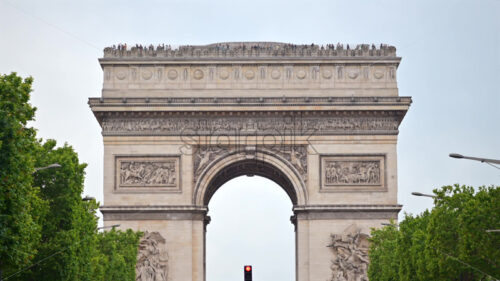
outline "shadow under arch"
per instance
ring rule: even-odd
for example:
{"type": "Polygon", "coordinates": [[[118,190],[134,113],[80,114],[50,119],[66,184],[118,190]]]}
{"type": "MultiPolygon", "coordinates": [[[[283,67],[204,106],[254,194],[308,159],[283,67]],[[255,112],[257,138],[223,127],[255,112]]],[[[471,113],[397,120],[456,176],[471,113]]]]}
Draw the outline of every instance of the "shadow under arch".
{"type": "Polygon", "coordinates": [[[307,201],[307,195],[304,180],[296,169],[285,159],[276,154],[271,151],[263,150],[258,150],[249,154],[246,152],[233,152],[219,157],[210,163],[201,173],[195,185],[193,196],[193,203],[198,206],[208,206],[209,201],[215,193],[223,184],[232,179],[244,175],[256,175],[264,177],[273,181],[282,187],[289,197],[294,206],[301,205],[305,205],[307,201]]]}

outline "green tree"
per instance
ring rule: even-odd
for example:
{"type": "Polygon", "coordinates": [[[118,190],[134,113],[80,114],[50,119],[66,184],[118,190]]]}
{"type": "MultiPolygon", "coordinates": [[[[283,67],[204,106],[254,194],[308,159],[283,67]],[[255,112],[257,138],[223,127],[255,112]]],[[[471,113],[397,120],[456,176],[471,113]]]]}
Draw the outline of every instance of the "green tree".
{"type": "Polygon", "coordinates": [[[137,256],[138,245],[139,241],[142,236],[142,232],[134,232],[129,229],[125,232],[117,231],[113,230],[107,232],[99,233],[98,238],[99,252],[94,261],[94,281],[121,280],[135,280],[135,268],[137,256]]]}
{"type": "Polygon", "coordinates": [[[83,192],[85,169],[86,165],[79,162],[78,156],[71,146],[66,145],[56,148],[56,141],[49,140],[39,145],[36,154],[36,165],[41,167],[54,163],[60,164],[61,168],[42,170],[35,174],[34,185],[41,187],[41,196],[49,205],[49,210],[42,219],[42,241],[35,261],[40,261],[47,257],[54,255],[49,259],[45,260],[26,273],[29,279],[34,280],[92,280],[92,258],[97,254],[97,221],[96,210],[99,205],[94,201],[83,202],[81,196],[83,192]]]}
{"type": "Polygon", "coordinates": [[[399,280],[403,281],[424,280],[430,280],[426,269],[427,263],[425,252],[427,233],[426,234],[430,212],[426,210],[420,215],[413,217],[412,215],[406,214],[404,220],[399,225],[399,230],[400,234],[398,238],[396,254],[399,260],[399,280]]]}
{"type": "Polygon", "coordinates": [[[436,191],[435,206],[431,213],[427,229],[426,254],[428,261],[427,267],[431,274],[432,280],[484,280],[488,278],[500,278],[500,267],[498,263],[500,259],[500,236],[485,232],[487,229],[500,228],[500,187],[480,187],[477,192],[472,187],[455,185],[456,186],[446,186],[436,191]]]}
{"type": "Polygon", "coordinates": [[[57,148],[55,140],[49,140],[44,143],[36,138],[36,130],[26,125],[34,119],[35,109],[29,103],[32,82],[32,78],[23,79],[13,74],[0,76],[0,277],[4,276],[8,280],[31,280],[35,281],[51,280],[103,280],[135,280],[135,267],[138,243],[141,233],[129,230],[125,232],[117,231],[98,233],[96,211],[99,205],[93,200],[85,202],[81,200],[86,164],[80,163],[77,154],[68,144],[57,148]],[[35,171],[35,167],[43,167],[54,163],[61,164],[60,168],[35,171]]]}
{"type": "Polygon", "coordinates": [[[403,221],[399,225],[399,229],[393,226],[372,231],[372,242],[370,252],[370,266],[368,272],[370,280],[435,281],[462,281],[497,280],[500,276],[500,267],[498,262],[500,258],[500,236],[496,233],[485,232],[489,229],[500,229],[500,187],[481,187],[476,191],[473,187],[455,185],[443,187],[435,190],[434,208],[417,216],[406,215],[403,221]]]}
{"type": "Polygon", "coordinates": [[[23,79],[14,73],[7,75],[0,75],[0,274],[8,275],[29,264],[36,254],[41,235],[41,229],[39,221],[45,212],[46,207],[43,201],[38,196],[39,190],[32,187],[32,176],[35,160],[33,156],[37,143],[34,129],[27,126],[28,122],[33,120],[36,109],[29,104],[30,93],[33,80],[31,77],[23,79]]]}
{"type": "Polygon", "coordinates": [[[370,258],[370,264],[368,270],[368,276],[370,280],[385,281],[394,281],[398,280],[399,258],[396,253],[397,245],[400,234],[395,225],[390,225],[379,229],[372,229],[371,233],[369,254],[370,258]]]}

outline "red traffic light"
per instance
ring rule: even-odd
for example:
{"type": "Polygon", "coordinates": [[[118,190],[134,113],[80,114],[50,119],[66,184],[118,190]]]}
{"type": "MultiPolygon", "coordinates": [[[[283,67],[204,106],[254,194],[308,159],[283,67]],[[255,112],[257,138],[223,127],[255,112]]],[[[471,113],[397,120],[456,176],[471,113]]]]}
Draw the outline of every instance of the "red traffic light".
{"type": "Polygon", "coordinates": [[[244,268],[244,281],[252,281],[252,266],[250,265],[245,265],[244,268]]]}

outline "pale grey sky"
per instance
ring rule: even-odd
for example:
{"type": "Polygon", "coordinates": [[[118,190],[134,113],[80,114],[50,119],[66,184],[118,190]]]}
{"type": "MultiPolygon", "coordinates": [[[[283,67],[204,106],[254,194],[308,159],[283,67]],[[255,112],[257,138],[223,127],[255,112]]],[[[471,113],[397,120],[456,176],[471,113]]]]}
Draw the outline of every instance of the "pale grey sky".
{"type": "MultiPolygon", "coordinates": [[[[126,1],[0,0],[0,73],[18,72],[22,76],[32,75],[35,79],[32,103],[38,107],[36,125],[39,137],[56,139],[60,144],[67,142],[75,147],[82,161],[88,163],[85,193],[102,200],[102,140],[98,124],[87,105],[87,98],[99,96],[102,83],[102,72],[97,60],[105,46],[120,43],[205,44],[224,41],[277,41],[295,43],[386,43],[395,45],[402,60],[398,73],[400,95],[413,97],[413,103],[400,128],[398,151],[399,187],[399,202],[404,205],[403,212],[419,213],[432,205],[431,199],[411,197],[410,191],[430,192],[433,188],[447,184],[460,183],[474,186],[500,184],[500,170],[478,162],[451,159],[447,155],[451,152],[500,159],[500,0],[440,1],[270,1],[151,1],[126,1]]],[[[294,275],[293,245],[294,234],[288,219],[291,214],[291,204],[285,194],[274,184],[264,179],[241,177],[230,182],[217,192],[210,204],[212,221],[208,229],[208,281],[236,280],[241,278],[241,251],[254,265],[255,274],[262,274],[260,280],[291,280],[294,275]],[[243,222],[250,214],[252,227],[236,232],[227,232],[227,225],[243,222]],[[261,233],[271,225],[276,238],[272,242],[262,238],[261,233]]]]}

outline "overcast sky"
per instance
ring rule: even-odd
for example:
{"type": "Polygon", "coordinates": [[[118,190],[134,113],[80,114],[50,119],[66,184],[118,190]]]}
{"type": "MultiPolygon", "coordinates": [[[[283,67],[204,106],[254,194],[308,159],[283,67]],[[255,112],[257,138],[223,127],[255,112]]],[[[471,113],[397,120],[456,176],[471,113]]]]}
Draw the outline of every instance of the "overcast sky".
{"type": "MultiPolygon", "coordinates": [[[[448,158],[448,153],[455,152],[475,156],[500,159],[500,0],[444,1],[270,1],[179,1],[82,1],[54,1],[0,0],[0,74],[14,71],[23,76],[32,75],[35,79],[32,104],[38,107],[35,125],[39,137],[56,139],[61,144],[67,142],[75,148],[83,162],[88,163],[85,193],[102,201],[102,169],[103,147],[100,129],[87,104],[88,97],[99,97],[102,84],[102,72],[97,60],[105,46],[119,43],[136,44],[204,44],[227,41],[275,41],[301,44],[306,43],[387,43],[397,46],[397,54],[403,58],[398,71],[398,84],[401,96],[413,96],[413,103],[400,128],[398,149],[399,199],[404,212],[418,213],[433,205],[429,198],[417,198],[410,196],[411,191],[429,192],[442,185],[458,183],[476,186],[500,184],[500,171],[483,163],[448,158]]],[[[243,263],[253,263],[255,274],[261,276],[260,280],[286,281],[294,279],[294,232],[289,220],[292,205],[284,192],[267,179],[242,177],[229,182],[216,193],[210,204],[212,221],[208,229],[208,281],[240,280],[243,263]],[[251,225],[229,232],[229,226],[247,221],[251,225]],[[265,229],[271,229],[271,239],[261,235],[265,229]]]]}

